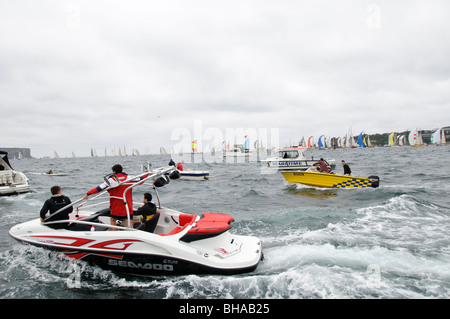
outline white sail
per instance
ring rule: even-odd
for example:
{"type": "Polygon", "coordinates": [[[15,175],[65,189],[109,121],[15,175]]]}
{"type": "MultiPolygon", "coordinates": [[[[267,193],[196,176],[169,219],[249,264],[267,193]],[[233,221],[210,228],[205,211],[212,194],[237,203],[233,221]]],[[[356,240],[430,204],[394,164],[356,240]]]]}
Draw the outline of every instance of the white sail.
{"type": "Polygon", "coordinates": [[[300,139],[299,146],[306,146],[306,141],[304,136],[300,139]]]}
{"type": "Polygon", "coordinates": [[[441,137],[441,129],[439,129],[435,131],[431,136],[431,143],[434,144],[440,144],[442,142],[441,137]]]}
{"type": "Polygon", "coordinates": [[[346,139],[346,147],[348,148],[352,148],[355,144],[353,138],[352,129],[350,128],[347,134],[346,139]]]}
{"type": "Polygon", "coordinates": [[[420,133],[417,129],[412,130],[409,135],[408,138],[409,144],[412,146],[418,146],[423,144],[422,138],[420,133]]]}
{"type": "Polygon", "coordinates": [[[135,148],[133,146],[132,155],[135,156],[139,156],[140,155],[139,151],[135,148]]]}

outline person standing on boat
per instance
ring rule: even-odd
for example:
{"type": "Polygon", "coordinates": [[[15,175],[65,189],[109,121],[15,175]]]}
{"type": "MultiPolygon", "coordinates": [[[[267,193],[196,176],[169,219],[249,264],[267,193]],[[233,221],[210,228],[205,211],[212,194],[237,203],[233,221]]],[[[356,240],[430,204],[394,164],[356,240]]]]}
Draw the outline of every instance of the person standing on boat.
{"type": "Polygon", "coordinates": [[[344,171],[344,175],[349,175],[350,177],[351,173],[351,170],[348,164],[346,164],[346,163],[343,159],[341,162],[343,166],[344,171]]]}
{"type": "MultiPolygon", "coordinates": [[[[62,194],[61,186],[53,186],[50,190],[52,194],[52,197],[46,200],[43,205],[40,212],[40,219],[42,223],[46,222],[64,220],[69,220],[69,214],[73,211],[73,207],[71,206],[53,216],[51,215],[59,210],[68,205],[71,204],[70,198],[62,194]],[[49,211],[50,214],[45,221],[46,215],[49,211]]],[[[55,229],[67,228],[69,223],[61,222],[62,223],[49,224],[48,226],[55,229]]]]}
{"type": "MultiPolygon", "coordinates": [[[[121,164],[117,164],[112,167],[113,174],[108,179],[109,185],[107,183],[103,183],[88,191],[82,198],[87,199],[90,195],[98,193],[109,187],[108,191],[110,195],[111,223],[111,225],[116,226],[118,220],[122,221],[126,220],[126,227],[133,227],[128,224],[128,216],[127,212],[129,212],[130,222],[133,217],[132,196],[132,189],[127,191],[125,201],[124,201],[123,197],[125,190],[133,183],[138,182],[130,180],[127,174],[123,170],[121,164]],[[115,175],[120,181],[112,177],[115,175]],[[119,186],[109,186],[111,185],[116,185],[120,182],[119,186]],[[128,183],[121,183],[126,182],[128,183]]],[[[140,179],[147,177],[145,176],[140,179]]]]}
{"type": "Polygon", "coordinates": [[[318,165],[319,165],[319,171],[322,173],[329,173],[328,165],[327,164],[324,160],[323,158],[319,158],[321,159],[317,162],[313,164],[313,166],[318,165]]]}

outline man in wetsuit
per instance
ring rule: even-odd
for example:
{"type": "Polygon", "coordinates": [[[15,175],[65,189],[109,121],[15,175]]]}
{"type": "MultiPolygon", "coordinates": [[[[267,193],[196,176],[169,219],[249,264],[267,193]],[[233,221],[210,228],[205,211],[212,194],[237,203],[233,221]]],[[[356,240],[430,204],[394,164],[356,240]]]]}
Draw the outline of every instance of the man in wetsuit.
{"type": "Polygon", "coordinates": [[[149,193],[145,193],[143,200],[144,204],[139,207],[134,213],[136,215],[141,215],[141,223],[137,229],[147,231],[149,232],[153,232],[158,222],[159,218],[159,214],[155,205],[152,200],[152,195],[149,193]]]}
{"type": "Polygon", "coordinates": [[[348,175],[350,176],[351,174],[351,170],[347,163],[343,160],[341,162],[343,166],[344,171],[344,175],[348,175]]]}
{"type": "MultiPolygon", "coordinates": [[[[51,217],[50,216],[62,208],[72,203],[71,202],[68,196],[63,195],[60,186],[52,186],[51,189],[52,197],[46,200],[40,212],[40,216],[41,222],[57,221],[58,220],[69,220],[69,214],[73,211],[73,207],[71,206],[64,210],[51,217]],[[45,220],[47,212],[50,212],[49,219],[45,220]]],[[[69,223],[62,222],[62,223],[49,224],[48,226],[55,229],[67,228],[69,223]]]]}

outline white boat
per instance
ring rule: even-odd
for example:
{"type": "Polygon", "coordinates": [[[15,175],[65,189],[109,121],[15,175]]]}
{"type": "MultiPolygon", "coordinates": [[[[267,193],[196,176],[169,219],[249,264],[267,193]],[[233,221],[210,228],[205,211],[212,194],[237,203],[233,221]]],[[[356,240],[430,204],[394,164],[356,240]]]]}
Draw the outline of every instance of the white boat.
{"type": "MultiPolygon", "coordinates": [[[[119,182],[114,185],[109,184],[108,188],[87,200],[80,199],[71,204],[75,208],[70,215],[70,224],[63,229],[56,229],[49,226],[63,222],[67,224],[67,220],[61,221],[46,221],[59,212],[52,213],[43,224],[39,218],[16,225],[10,229],[9,234],[18,241],[64,253],[66,256],[92,263],[106,269],[122,272],[149,275],[204,274],[234,274],[254,271],[263,257],[261,242],[257,237],[231,234],[230,230],[233,217],[225,214],[210,213],[196,214],[185,214],[175,210],[161,206],[159,196],[156,187],[164,186],[171,179],[178,178],[178,171],[173,167],[165,167],[131,177],[127,181],[119,182]],[[126,193],[132,189],[149,181],[152,182],[156,196],[158,216],[157,224],[153,232],[120,226],[110,225],[109,209],[101,209],[95,201],[101,200],[108,207],[109,201],[104,202],[103,195],[109,196],[106,190],[123,185],[127,186],[123,198],[127,211],[126,193]],[[88,211],[95,206],[97,212],[88,211]],[[169,177],[163,175],[169,172],[169,177]],[[138,182],[130,183],[133,179],[138,182]]],[[[128,221],[130,221],[130,216],[128,211],[128,221]]]]}
{"type": "Polygon", "coordinates": [[[67,176],[70,174],[66,173],[59,173],[47,172],[43,173],[37,172],[32,172],[27,174],[31,175],[48,176],[67,176]]]}
{"type": "Polygon", "coordinates": [[[8,153],[4,151],[0,151],[0,166],[3,168],[0,171],[0,196],[7,195],[13,195],[17,194],[26,193],[30,191],[30,187],[28,183],[28,178],[21,172],[13,170],[13,169],[8,159],[8,153]]]}
{"type": "Polygon", "coordinates": [[[182,170],[184,171],[179,171],[181,180],[193,180],[198,181],[205,180],[209,179],[210,175],[209,176],[209,171],[204,171],[186,170],[182,170]]]}
{"type": "MultiPolygon", "coordinates": [[[[280,170],[306,170],[319,160],[315,159],[308,159],[304,157],[303,152],[308,148],[299,146],[300,147],[287,147],[278,149],[274,151],[276,156],[274,157],[263,160],[261,160],[261,168],[268,168],[280,170]]],[[[327,162],[330,169],[334,169],[336,165],[336,161],[333,159],[331,160],[324,160],[327,162]]]]}
{"type": "Polygon", "coordinates": [[[251,154],[251,152],[247,149],[244,148],[244,145],[240,144],[235,144],[234,147],[226,151],[224,151],[223,156],[226,157],[241,157],[250,156],[251,154]]]}

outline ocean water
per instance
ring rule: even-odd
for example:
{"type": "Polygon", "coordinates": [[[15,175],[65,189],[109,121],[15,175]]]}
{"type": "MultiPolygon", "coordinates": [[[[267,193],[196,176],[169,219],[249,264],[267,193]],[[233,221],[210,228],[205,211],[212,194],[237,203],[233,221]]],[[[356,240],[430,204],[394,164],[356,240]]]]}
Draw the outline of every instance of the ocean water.
{"type": "MultiPolygon", "coordinates": [[[[340,159],[345,159],[356,176],[378,175],[381,181],[379,188],[338,190],[314,188],[292,184],[288,186],[280,173],[265,174],[254,160],[236,163],[185,163],[185,168],[209,171],[212,178],[207,181],[173,181],[159,191],[163,205],[188,213],[216,212],[230,214],[236,219],[231,232],[256,236],[262,240],[265,258],[254,272],[235,276],[199,275],[157,277],[126,275],[105,270],[83,263],[76,263],[56,253],[19,243],[7,234],[12,225],[38,217],[42,204],[50,195],[50,186],[61,185],[64,193],[75,200],[101,182],[114,163],[121,163],[126,173],[139,173],[142,164],[152,163],[153,168],[166,165],[171,157],[167,156],[108,157],[12,160],[13,167],[26,173],[44,172],[51,168],[56,172],[68,172],[69,176],[44,176],[28,175],[32,191],[18,196],[0,197],[0,299],[36,298],[41,299],[75,298],[227,299],[242,298],[248,299],[395,298],[419,298],[446,299],[450,296],[450,147],[446,146],[429,146],[420,148],[405,147],[335,150],[310,150],[305,152],[305,156],[333,158],[337,161],[336,173],[341,173],[340,159]],[[80,276],[74,286],[73,276],[75,269],[80,276]]],[[[134,191],[135,200],[140,199],[145,187],[134,191]]]]}

